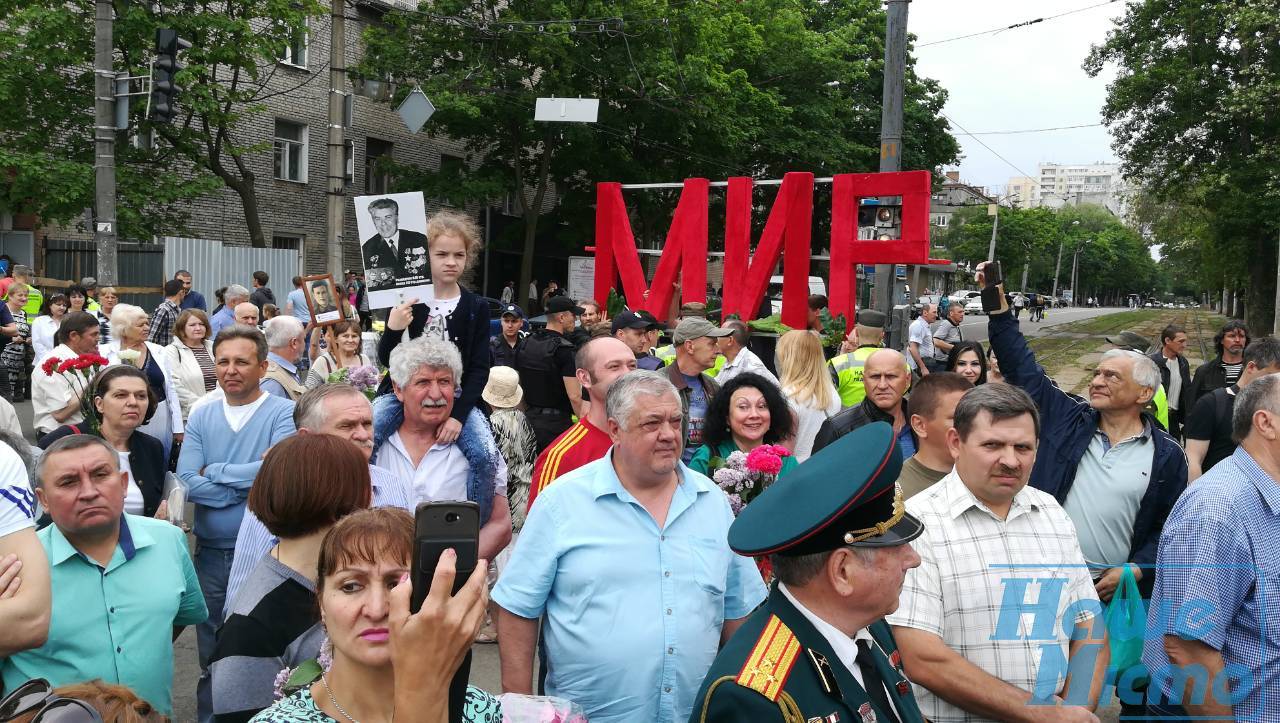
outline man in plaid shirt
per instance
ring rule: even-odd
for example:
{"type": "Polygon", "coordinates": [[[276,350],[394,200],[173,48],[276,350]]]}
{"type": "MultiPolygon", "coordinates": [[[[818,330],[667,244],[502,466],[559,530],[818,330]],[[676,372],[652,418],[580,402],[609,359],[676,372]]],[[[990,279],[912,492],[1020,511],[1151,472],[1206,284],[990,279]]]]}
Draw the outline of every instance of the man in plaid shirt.
{"type": "Polygon", "coordinates": [[[898,610],[887,618],[901,651],[906,674],[916,684],[916,698],[925,717],[934,723],[1003,720],[1092,721],[1109,659],[1103,626],[1088,630],[1101,608],[1071,520],[1052,496],[1027,485],[1035,459],[1040,426],[1037,408],[1025,391],[1008,384],[984,384],[965,393],[956,408],[953,428],[946,433],[956,468],[944,478],[906,502],[906,510],[924,523],[925,533],[911,543],[921,559],[920,566],[907,572],[898,610]],[[1067,661],[1073,661],[1070,691],[1066,685],[1067,661]]]}
{"type": "Polygon", "coordinates": [[[165,299],[156,309],[150,321],[150,332],[149,341],[163,347],[169,345],[172,339],[174,325],[178,316],[181,312],[180,304],[185,294],[183,282],[177,279],[171,279],[165,283],[163,290],[165,299]]]}

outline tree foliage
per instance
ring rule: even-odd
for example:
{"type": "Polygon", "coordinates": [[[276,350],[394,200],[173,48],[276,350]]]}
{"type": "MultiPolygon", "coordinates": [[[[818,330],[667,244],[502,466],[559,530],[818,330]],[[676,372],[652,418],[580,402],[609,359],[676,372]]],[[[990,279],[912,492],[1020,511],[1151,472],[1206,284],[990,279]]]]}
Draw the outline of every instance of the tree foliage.
{"type": "MultiPolygon", "coordinates": [[[[1160,285],[1158,270],[1141,235],[1100,206],[1082,205],[1055,210],[1043,207],[1029,209],[1001,208],[997,233],[996,258],[1001,261],[1007,288],[1046,293],[1053,291],[1056,270],[1059,292],[1069,287],[1073,254],[1080,248],[1077,297],[1091,296],[1118,299],[1130,293],[1146,294],[1160,285]],[[1024,269],[1027,281],[1022,284],[1024,269]],[[1058,261],[1061,247],[1061,267],[1058,261]]],[[[955,214],[940,241],[946,255],[954,260],[972,265],[986,258],[994,220],[982,206],[963,209],[955,214]]]]}
{"type": "MultiPolygon", "coordinates": [[[[515,194],[525,218],[520,289],[529,284],[541,212],[554,192],[578,246],[589,237],[595,182],[606,180],[637,182],[676,181],[687,177],[778,176],[786,171],[805,170],[819,174],[876,170],[883,61],[884,12],[875,0],[751,0],[699,3],[635,0],[620,7],[611,2],[546,0],[501,4],[463,0],[438,0],[425,12],[391,12],[386,18],[389,27],[366,32],[368,51],[362,71],[374,78],[389,75],[409,87],[419,83],[438,108],[429,129],[467,143],[468,161],[441,174],[425,169],[397,168],[401,182],[455,202],[515,194]],[[537,123],[532,117],[536,97],[600,98],[598,124],[537,123]],[[546,18],[591,18],[591,22],[524,24],[546,18]]],[[[946,96],[936,83],[909,72],[906,93],[904,167],[932,169],[957,158],[958,146],[939,113],[946,96]]],[[[675,204],[661,194],[639,194],[628,197],[639,236],[659,237],[675,204]]]]}
{"type": "Polygon", "coordinates": [[[1246,317],[1261,328],[1271,329],[1276,270],[1276,240],[1280,225],[1280,29],[1272,0],[1144,0],[1127,5],[1124,18],[1103,44],[1095,46],[1084,66],[1093,75],[1114,64],[1119,74],[1109,88],[1103,115],[1112,132],[1127,175],[1148,199],[1138,217],[1166,248],[1171,272],[1180,267],[1202,291],[1236,286],[1246,291],[1246,317]]]}
{"type": "MultiPolygon", "coordinates": [[[[188,0],[164,5],[163,13],[153,13],[148,3],[116,2],[114,32],[116,70],[149,77],[156,28],[171,27],[194,45],[180,57],[186,68],[176,79],[185,89],[178,98],[179,114],[172,125],[151,124],[145,120],[146,95],[131,98],[131,128],[145,136],[154,128],[161,140],[151,148],[136,148],[122,132],[116,142],[118,225],[122,238],[147,238],[181,229],[183,202],[226,185],[241,195],[254,245],[265,245],[256,209],[254,178],[245,155],[266,151],[264,144],[243,141],[240,129],[271,93],[287,92],[271,81],[280,47],[324,9],[316,0],[188,0]]],[[[95,7],[90,0],[45,4],[16,0],[0,0],[0,123],[0,165],[9,171],[0,185],[0,209],[39,215],[44,222],[66,223],[94,204],[94,85],[93,60],[95,7]]]]}

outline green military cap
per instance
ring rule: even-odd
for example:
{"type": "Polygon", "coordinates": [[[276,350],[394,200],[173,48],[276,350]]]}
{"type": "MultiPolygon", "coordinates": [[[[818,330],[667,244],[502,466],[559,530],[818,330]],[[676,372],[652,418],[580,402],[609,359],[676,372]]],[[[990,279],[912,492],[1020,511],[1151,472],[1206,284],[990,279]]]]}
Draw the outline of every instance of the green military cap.
{"type": "Polygon", "coordinates": [[[752,556],[775,554],[797,556],[834,550],[844,546],[883,547],[902,545],[922,534],[923,524],[905,511],[901,489],[895,484],[901,470],[901,455],[893,429],[885,422],[874,422],[842,436],[778,480],[745,507],[730,528],[727,542],[737,554],[752,556]]]}
{"type": "Polygon", "coordinates": [[[1106,341],[1115,346],[1144,353],[1153,345],[1147,338],[1130,330],[1124,330],[1115,338],[1107,337],[1106,341]]]}
{"type": "Polygon", "coordinates": [[[868,327],[884,327],[886,320],[886,316],[883,312],[872,309],[862,309],[857,312],[856,317],[856,323],[868,327]]]}

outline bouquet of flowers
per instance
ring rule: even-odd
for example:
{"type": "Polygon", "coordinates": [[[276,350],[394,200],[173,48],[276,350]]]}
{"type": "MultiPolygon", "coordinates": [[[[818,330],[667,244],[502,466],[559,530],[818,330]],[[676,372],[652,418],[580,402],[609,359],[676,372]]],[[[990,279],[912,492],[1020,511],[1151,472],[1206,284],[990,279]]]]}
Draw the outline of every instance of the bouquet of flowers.
{"type": "Polygon", "coordinates": [[[89,353],[65,360],[51,356],[42,363],[41,370],[48,376],[60,375],[78,396],[82,396],[87,388],[90,381],[99,369],[109,364],[109,360],[97,354],[89,353]]]}
{"type": "Polygon", "coordinates": [[[363,393],[371,401],[376,395],[381,376],[379,371],[375,366],[365,365],[356,367],[345,367],[328,375],[326,381],[330,383],[337,383],[350,384],[363,393]]]}
{"type": "Polygon", "coordinates": [[[775,481],[782,468],[783,458],[791,455],[789,450],[780,445],[761,445],[746,453],[735,451],[725,459],[716,458],[711,461],[714,482],[728,495],[735,516],[746,505],[766,488],[775,481]]]}

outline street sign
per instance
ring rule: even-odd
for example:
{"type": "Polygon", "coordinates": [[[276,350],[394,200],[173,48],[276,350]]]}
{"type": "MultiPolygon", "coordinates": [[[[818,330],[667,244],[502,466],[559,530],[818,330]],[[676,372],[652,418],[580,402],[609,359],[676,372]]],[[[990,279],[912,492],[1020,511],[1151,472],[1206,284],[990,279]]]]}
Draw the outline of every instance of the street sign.
{"type": "Polygon", "coordinates": [[[599,99],[583,99],[553,98],[537,98],[535,108],[535,121],[552,122],[566,122],[595,123],[598,117],[599,99]]]}

